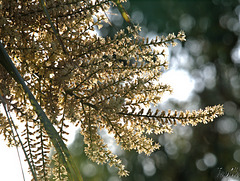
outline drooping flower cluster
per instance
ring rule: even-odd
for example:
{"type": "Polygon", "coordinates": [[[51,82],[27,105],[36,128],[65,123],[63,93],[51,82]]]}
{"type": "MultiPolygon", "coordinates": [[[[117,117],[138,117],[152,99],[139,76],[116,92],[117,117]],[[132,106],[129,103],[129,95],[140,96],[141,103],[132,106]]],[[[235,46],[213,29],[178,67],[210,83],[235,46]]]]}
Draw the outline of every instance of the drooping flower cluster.
{"type": "MultiPolygon", "coordinates": [[[[101,38],[93,31],[95,26],[100,26],[102,21],[108,21],[104,14],[99,14],[99,11],[107,11],[114,2],[107,0],[97,0],[93,2],[89,0],[48,0],[45,5],[49,16],[44,12],[40,2],[34,0],[22,1],[13,1],[3,0],[2,5],[0,23],[0,39],[32,92],[64,140],[70,123],[81,127],[81,133],[84,137],[85,151],[88,157],[96,163],[106,163],[119,169],[119,175],[124,176],[128,174],[121,162],[108,148],[99,134],[99,129],[105,129],[114,136],[118,144],[125,150],[135,150],[140,153],[150,154],[161,146],[146,136],[151,133],[159,134],[172,132],[172,125],[179,123],[183,125],[190,124],[194,126],[199,123],[206,123],[223,114],[223,109],[221,105],[206,108],[202,110],[190,112],[167,112],[157,110],[153,112],[150,108],[146,113],[143,107],[147,107],[152,103],[157,104],[161,99],[163,93],[172,89],[157,80],[168,66],[167,58],[164,49],[171,45],[176,45],[176,40],[185,41],[185,35],[182,30],[176,35],[170,33],[167,37],[162,36],[150,41],[139,36],[140,27],[136,26],[129,26],[125,30],[121,30],[112,38],[101,38]],[[153,48],[154,47],[161,47],[161,51],[153,48]]],[[[7,73],[0,65],[0,83],[1,93],[7,100],[9,109],[15,112],[21,124],[26,125],[21,135],[25,140],[24,144],[31,161],[36,167],[40,178],[50,178],[50,169],[44,165],[50,161],[47,157],[50,147],[48,136],[44,131],[27,97],[22,91],[21,87],[10,78],[5,79],[7,73]]],[[[5,134],[8,127],[7,121],[0,113],[0,133],[10,140],[12,134],[5,134]]],[[[59,175],[64,175],[63,169],[56,169],[59,175]]]]}

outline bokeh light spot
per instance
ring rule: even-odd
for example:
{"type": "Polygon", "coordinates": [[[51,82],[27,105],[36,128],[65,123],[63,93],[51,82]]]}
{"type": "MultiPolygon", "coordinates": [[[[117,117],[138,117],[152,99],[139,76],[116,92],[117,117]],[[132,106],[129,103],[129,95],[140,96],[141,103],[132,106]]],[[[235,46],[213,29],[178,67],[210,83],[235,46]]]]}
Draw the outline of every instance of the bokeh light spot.
{"type": "Polygon", "coordinates": [[[134,11],[131,16],[132,19],[134,23],[139,24],[143,21],[144,17],[143,13],[140,11],[134,11]]]}
{"type": "Polygon", "coordinates": [[[208,167],[212,167],[216,165],[217,161],[217,159],[215,155],[211,153],[206,153],[204,156],[203,160],[205,165],[208,167]]]}
{"type": "Polygon", "coordinates": [[[226,134],[233,133],[237,128],[237,124],[235,120],[233,118],[225,116],[224,118],[218,120],[217,123],[217,128],[218,132],[222,134],[226,134]]]}
{"type": "Polygon", "coordinates": [[[196,161],[196,168],[197,166],[198,170],[203,171],[207,170],[207,169],[206,165],[205,165],[203,160],[201,159],[200,159],[196,161]]]}
{"type": "Polygon", "coordinates": [[[240,149],[239,149],[235,151],[233,155],[234,160],[235,160],[240,163],[240,149]]]}
{"type": "Polygon", "coordinates": [[[148,158],[144,159],[142,163],[143,167],[144,174],[147,176],[151,176],[155,174],[156,170],[155,164],[153,160],[151,158],[148,158]]]}
{"type": "Polygon", "coordinates": [[[88,177],[92,177],[96,175],[97,171],[97,169],[95,165],[91,163],[85,163],[82,169],[84,175],[88,177]]]}

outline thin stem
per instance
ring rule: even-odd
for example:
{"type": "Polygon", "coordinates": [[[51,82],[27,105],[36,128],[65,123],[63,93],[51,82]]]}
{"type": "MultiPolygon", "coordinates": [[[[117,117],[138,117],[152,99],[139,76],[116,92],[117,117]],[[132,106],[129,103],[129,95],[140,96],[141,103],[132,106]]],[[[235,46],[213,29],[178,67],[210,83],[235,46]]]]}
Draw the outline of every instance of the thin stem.
{"type": "Polygon", "coordinates": [[[19,135],[17,131],[17,129],[8,110],[6,104],[5,100],[0,93],[0,98],[6,114],[8,121],[12,131],[14,141],[18,156],[19,160],[22,173],[23,179],[25,181],[25,178],[22,165],[19,152],[17,145],[17,143],[14,133],[14,129],[15,131],[17,136],[20,144],[21,146],[27,161],[30,168],[30,169],[35,181],[37,181],[37,177],[35,171],[34,171],[27,154],[25,150],[24,146],[19,135]]]}

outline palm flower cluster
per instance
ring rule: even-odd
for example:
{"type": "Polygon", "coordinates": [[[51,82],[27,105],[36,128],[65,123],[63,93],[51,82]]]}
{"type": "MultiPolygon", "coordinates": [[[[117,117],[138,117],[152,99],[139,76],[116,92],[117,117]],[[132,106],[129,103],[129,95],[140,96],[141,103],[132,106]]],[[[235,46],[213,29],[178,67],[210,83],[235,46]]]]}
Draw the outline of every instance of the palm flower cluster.
{"type": "MultiPolygon", "coordinates": [[[[176,45],[176,40],[185,41],[185,34],[181,30],[177,35],[171,34],[167,36],[162,36],[150,41],[139,36],[140,27],[131,24],[127,27],[117,32],[114,37],[99,37],[94,30],[95,26],[100,27],[102,22],[109,23],[106,14],[98,12],[109,10],[110,6],[118,5],[123,1],[98,0],[94,1],[88,0],[51,0],[45,1],[27,0],[2,0],[0,12],[0,41],[4,46],[24,80],[63,140],[66,141],[66,136],[69,132],[68,128],[71,123],[80,127],[81,133],[84,137],[86,155],[93,161],[97,163],[107,163],[111,166],[118,168],[120,177],[128,174],[123,165],[116,155],[111,152],[99,133],[100,129],[106,129],[108,133],[113,135],[117,143],[125,150],[135,150],[139,153],[144,153],[148,155],[161,146],[146,135],[152,134],[172,133],[172,126],[178,124],[195,126],[199,123],[207,123],[224,113],[221,104],[193,112],[163,111],[159,110],[153,111],[149,108],[150,103],[156,104],[160,102],[163,93],[171,90],[170,86],[159,82],[159,78],[168,65],[165,49],[170,45],[176,45]]],[[[50,167],[49,151],[52,145],[46,132],[29,100],[28,95],[23,93],[22,87],[11,78],[2,66],[0,66],[0,93],[10,112],[15,112],[17,119],[15,123],[19,129],[23,128],[21,136],[28,158],[36,171],[38,179],[57,179],[58,175],[64,178],[65,170],[58,163],[58,159],[55,155],[55,167],[50,167]]],[[[10,127],[6,118],[0,113],[0,132],[10,145],[14,145],[10,127]]]]}

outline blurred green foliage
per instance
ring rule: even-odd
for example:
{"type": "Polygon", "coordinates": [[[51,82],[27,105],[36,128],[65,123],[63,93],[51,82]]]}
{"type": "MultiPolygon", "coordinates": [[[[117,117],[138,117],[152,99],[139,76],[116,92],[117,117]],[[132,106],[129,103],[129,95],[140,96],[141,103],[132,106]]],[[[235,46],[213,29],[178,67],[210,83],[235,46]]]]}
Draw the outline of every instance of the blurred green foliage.
{"type": "MultiPolygon", "coordinates": [[[[78,151],[83,149],[82,140],[81,136],[76,135],[76,140],[70,147],[79,161],[81,170],[86,181],[117,181],[121,180],[126,181],[176,181],[181,180],[188,181],[199,181],[226,180],[232,178],[240,181],[240,131],[239,127],[240,119],[240,43],[239,39],[240,29],[240,5],[238,0],[130,0],[128,3],[124,4],[134,23],[139,23],[142,28],[141,36],[148,36],[166,34],[173,32],[177,33],[181,29],[185,31],[187,35],[187,40],[185,44],[179,45],[171,50],[170,55],[170,68],[174,65],[180,69],[188,72],[194,80],[195,84],[194,91],[189,101],[183,102],[172,99],[163,105],[162,108],[173,109],[196,109],[196,106],[201,108],[205,106],[217,104],[224,104],[225,108],[225,116],[222,117],[207,125],[199,125],[193,128],[189,127],[176,127],[173,135],[163,135],[159,137],[153,136],[155,140],[160,142],[163,146],[149,157],[132,152],[120,152],[120,156],[127,168],[130,172],[130,176],[125,178],[118,178],[116,170],[112,169],[107,166],[98,166],[87,160],[83,153],[78,151]],[[79,147],[82,149],[75,149],[79,147]]],[[[114,26],[106,25],[98,32],[103,36],[111,36],[118,30],[126,25],[119,14],[117,8],[113,8],[108,16],[114,26]]]]}

